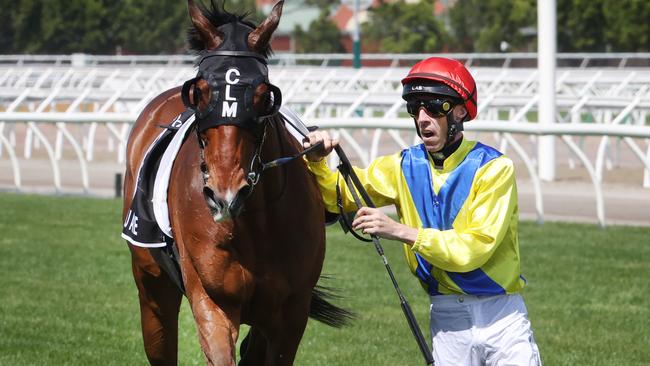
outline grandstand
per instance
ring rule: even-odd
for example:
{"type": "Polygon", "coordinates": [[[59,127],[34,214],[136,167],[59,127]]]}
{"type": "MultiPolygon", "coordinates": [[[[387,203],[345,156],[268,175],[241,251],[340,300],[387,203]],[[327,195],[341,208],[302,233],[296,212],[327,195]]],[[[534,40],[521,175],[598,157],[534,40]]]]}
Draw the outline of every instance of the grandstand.
{"type": "MultiPolygon", "coordinates": [[[[625,187],[627,191],[647,197],[650,186],[650,54],[558,54],[556,124],[551,126],[536,124],[539,96],[535,54],[459,54],[450,56],[465,61],[478,81],[479,121],[467,124],[470,138],[480,137],[512,156],[518,166],[522,190],[531,196],[531,212],[539,221],[550,215],[543,205],[557,186],[540,181],[536,168],[537,160],[537,136],[557,135],[557,178],[565,187],[581,182],[577,189],[584,191],[584,183],[590,186],[591,214],[604,226],[609,187],[625,187]]],[[[154,96],[195,76],[191,56],[20,56],[0,56],[0,187],[28,191],[38,188],[60,193],[81,193],[107,195],[113,183],[112,175],[123,170],[125,142],[131,125],[140,111],[154,96]]],[[[360,165],[365,165],[377,155],[395,151],[416,141],[410,118],[405,114],[400,81],[410,65],[426,55],[369,55],[384,66],[356,69],[338,66],[350,60],[350,55],[292,55],[278,54],[270,62],[270,79],[283,90],[283,101],[302,115],[307,123],[331,129],[341,137],[360,165]]],[[[627,217],[620,220],[648,221],[642,217],[627,217]]]]}

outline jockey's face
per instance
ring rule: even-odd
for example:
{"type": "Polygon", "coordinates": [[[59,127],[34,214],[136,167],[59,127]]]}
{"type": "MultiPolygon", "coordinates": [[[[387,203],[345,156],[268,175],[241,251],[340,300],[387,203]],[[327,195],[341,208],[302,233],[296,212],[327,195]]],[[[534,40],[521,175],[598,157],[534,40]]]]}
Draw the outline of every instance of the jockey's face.
{"type": "MultiPolygon", "coordinates": [[[[432,112],[421,105],[413,117],[420,131],[421,137],[427,150],[433,153],[441,150],[445,146],[448,134],[448,122],[446,114],[432,112]]],[[[467,113],[465,108],[462,104],[454,105],[451,112],[459,121],[467,113]]],[[[429,96],[423,95],[418,97],[418,100],[431,100],[437,98],[433,95],[429,96]]],[[[460,134],[456,134],[457,138],[460,138],[460,134]]]]}
{"type": "Polygon", "coordinates": [[[415,117],[420,134],[426,148],[430,152],[436,152],[440,150],[444,147],[447,138],[448,128],[447,118],[445,115],[441,116],[434,116],[423,107],[420,107],[415,117]]]}

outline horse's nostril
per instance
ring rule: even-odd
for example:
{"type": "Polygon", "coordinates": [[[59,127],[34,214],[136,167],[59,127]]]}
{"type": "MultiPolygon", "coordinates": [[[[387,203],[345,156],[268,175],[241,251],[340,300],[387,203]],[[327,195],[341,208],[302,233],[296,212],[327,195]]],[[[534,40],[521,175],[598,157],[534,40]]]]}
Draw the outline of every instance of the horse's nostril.
{"type": "Polygon", "coordinates": [[[242,213],[244,205],[246,199],[250,194],[253,188],[249,185],[243,185],[236,194],[230,205],[228,209],[233,217],[237,217],[242,213]]]}
{"type": "Polygon", "coordinates": [[[220,212],[226,207],[226,203],[215,195],[213,190],[206,186],[206,187],[203,188],[204,198],[205,196],[206,203],[211,210],[215,211],[220,212]]]}
{"type": "Polygon", "coordinates": [[[249,196],[252,189],[253,188],[249,185],[244,185],[238,192],[237,196],[238,196],[242,201],[249,196]]]}
{"type": "Polygon", "coordinates": [[[224,219],[237,217],[242,213],[245,200],[250,194],[252,190],[252,187],[248,185],[244,185],[239,190],[231,201],[227,201],[217,196],[211,188],[204,185],[203,192],[206,203],[212,213],[214,220],[218,222],[224,219]]]}

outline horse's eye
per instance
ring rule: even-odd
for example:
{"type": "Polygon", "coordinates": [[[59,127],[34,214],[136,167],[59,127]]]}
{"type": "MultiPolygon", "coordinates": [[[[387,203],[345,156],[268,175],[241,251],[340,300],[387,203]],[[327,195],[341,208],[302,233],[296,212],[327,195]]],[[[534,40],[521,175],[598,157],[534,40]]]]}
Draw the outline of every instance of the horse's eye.
{"type": "Polygon", "coordinates": [[[201,101],[202,93],[199,87],[195,84],[192,89],[192,93],[193,97],[192,102],[193,106],[198,106],[200,101],[201,101]]]}
{"type": "Polygon", "coordinates": [[[260,95],[256,96],[255,105],[254,103],[255,109],[256,111],[259,116],[263,116],[267,114],[270,108],[272,100],[271,99],[270,93],[267,91],[260,95]]]}
{"type": "Polygon", "coordinates": [[[205,107],[208,103],[209,104],[212,97],[212,89],[208,83],[205,80],[201,79],[194,85],[194,98],[193,102],[195,106],[205,107]]]}

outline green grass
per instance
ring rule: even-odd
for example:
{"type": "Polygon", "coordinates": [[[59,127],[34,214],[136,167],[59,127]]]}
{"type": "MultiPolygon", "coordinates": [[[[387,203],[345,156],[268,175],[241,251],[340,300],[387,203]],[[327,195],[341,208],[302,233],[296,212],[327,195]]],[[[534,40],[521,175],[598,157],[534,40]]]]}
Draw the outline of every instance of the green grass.
{"type": "MultiPolygon", "coordinates": [[[[146,365],[140,333],[136,290],[130,274],[130,257],[124,241],[120,239],[120,202],[112,200],[30,196],[0,194],[0,365],[146,365]]],[[[603,230],[591,225],[522,223],[520,232],[524,274],[529,282],[525,295],[536,338],[546,365],[650,365],[650,228],[611,227],[603,230]]],[[[339,227],[328,230],[328,252],[324,272],[336,277],[325,284],[339,288],[345,298],[339,303],[358,313],[358,320],[350,327],[338,331],[310,320],[296,361],[296,365],[421,365],[421,358],[400,309],[396,296],[380,260],[373,248],[342,235],[339,227]]],[[[383,245],[396,275],[428,338],[427,298],[406,269],[399,244],[387,242],[383,245]]],[[[180,343],[181,365],[203,364],[190,311],[185,303],[182,310],[180,343]]]]}

